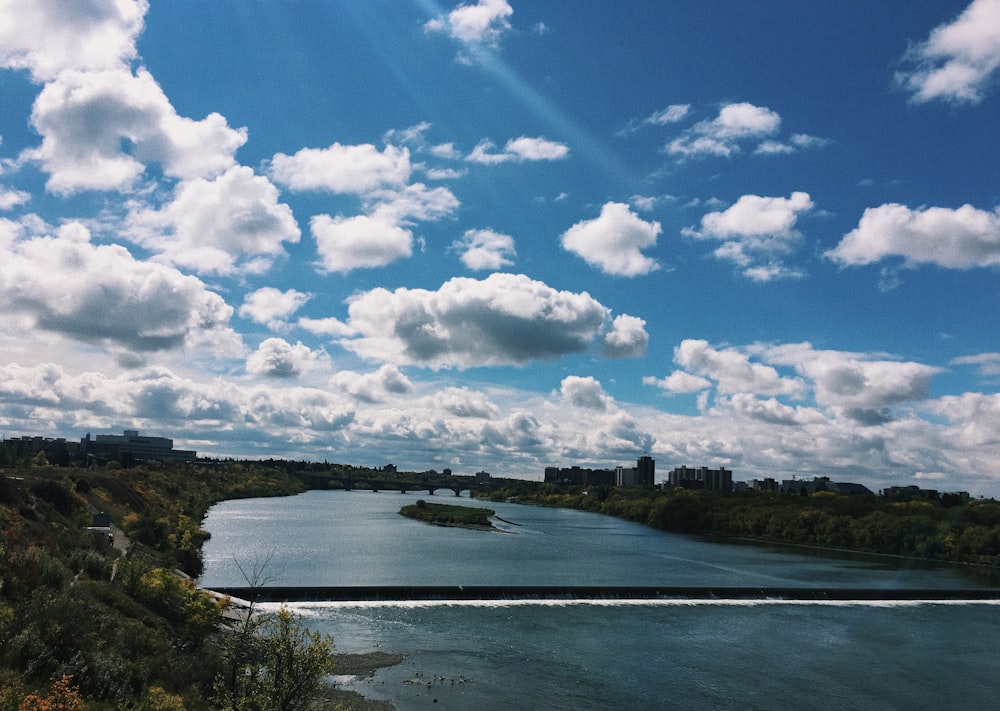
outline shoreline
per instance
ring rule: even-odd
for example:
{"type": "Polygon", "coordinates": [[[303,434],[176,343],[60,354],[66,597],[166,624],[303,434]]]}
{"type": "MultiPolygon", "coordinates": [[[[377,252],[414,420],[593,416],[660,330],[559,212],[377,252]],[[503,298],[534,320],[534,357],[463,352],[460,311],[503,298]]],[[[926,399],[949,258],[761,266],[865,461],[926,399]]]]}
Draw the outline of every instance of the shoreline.
{"type": "MultiPolygon", "coordinates": [[[[373,699],[369,699],[362,694],[352,690],[340,688],[337,680],[330,680],[309,705],[310,711],[337,711],[346,708],[356,711],[395,711],[395,707],[390,701],[373,699]]],[[[405,655],[374,651],[365,653],[352,653],[334,654],[334,677],[345,676],[354,681],[363,681],[370,678],[381,669],[398,665],[406,659],[405,655]]]]}

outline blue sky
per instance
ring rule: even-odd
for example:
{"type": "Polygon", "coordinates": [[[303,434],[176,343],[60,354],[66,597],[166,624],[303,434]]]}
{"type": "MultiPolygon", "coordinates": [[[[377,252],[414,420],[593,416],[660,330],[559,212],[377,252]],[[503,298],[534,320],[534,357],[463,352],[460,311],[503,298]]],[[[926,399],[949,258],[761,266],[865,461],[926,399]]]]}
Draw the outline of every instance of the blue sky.
{"type": "Polygon", "coordinates": [[[7,436],[108,434],[132,427],[214,456],[295,458],[540,478],[546,465],[615,466],[651,453],[661,476],[675,466],[728,466],[737,479],[824,475],[880,487],[906,484],[1000,496],[1000,281],[1000,0],[906,3],[692,2],[560,3],[502,0],[457,4],[418,0],[258,2],[0,1],[0,308],[0,430],[7,436]]]}

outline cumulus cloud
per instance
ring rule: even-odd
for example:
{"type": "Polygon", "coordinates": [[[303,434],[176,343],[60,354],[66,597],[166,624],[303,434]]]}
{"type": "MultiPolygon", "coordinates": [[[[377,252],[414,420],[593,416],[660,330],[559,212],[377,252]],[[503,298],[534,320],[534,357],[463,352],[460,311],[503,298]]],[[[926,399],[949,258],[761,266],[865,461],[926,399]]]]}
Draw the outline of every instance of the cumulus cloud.
{"type": "Polygon", "coordinates": [[[340,371],[330,380],[332,384],[355,398],[364,402],[374,403],[381,402],[389,395],[401,395],[413,392],[414,387],[411,381],[394,365],[389,364],[381,367],[373,373],[359,373],[351,371],[340,371]]]}
{"type": "Polygon", "coordinates": [[[683,158],[694,158],[708,156],[729,157],[742,151],[741,143],[766,138],[776,133],[780,129],[781,118],[777,113],[765,107],[756,106],[746,102],[725,104],[714,119],[699,122],[666,145],[666,153],[683,158]]]}
{"type": "Polygon", "coordinates": [[[762,354],[770,363],[793,366],[797,372],[809,380],[818,404],[835,409],[839,413],[860,420],[875,421],[887,416],[889,408],[922,399],[928,393],[933,376],[940,372],[939,368],[913,362],[904,362],[847,352],[815,349],[808,343],[763,348],[762,354]]]}
{"type": "Polygon", "coordinates": [[[184,275],[165,265],[137,261],[121,246],[91,244],[89,231],[78,223],[67,223],[53,236],[23,236],[0,246],[0,302],[5,313],[26,319],[28,327],[57,333],[76,340],[134,352],[145,352],[178,348],[204,332],[233,335],[228,326],[233,311],[220,296],[208,290],[198,278],[184,275]]]}
{"type": "Polygon", "coordinates": [[[496,271],[514,263],[513,259],[516,255],[515,244],[512,237],[488,229],[484,230],[467,230],[461,239],[453,242],[451,248],[459,252],[462,263],[468,268],[475,271],[488,270],[496,271]]]}
{"type": "Polygon", "coordinates": [[[355,330],[351,327],[338,319],[331,317],[316,319],[307,317],[303,317],[297,320],[297,326],[317,336],[327,336],[336,338],[347,337],[356,334],[355,330]]]}
{"type": "Polygon", "coordinates": [[[36,82],[49,81],[65,70],[97,71],[122,68],[137,55],[135,40],[143,29],[148,5],[147,0],[90,0],[86,3],[75,0],[34,0],[30,2],[15,0],[0,0],[0,15],[5,19],[0,25],[0,66],[16,69],[27,69],[36,82]]]}
{"type": "Polygon", "coordinates": [[[445,32],[455,39],[467,43],[480,43],[490,45],[496,45],[504,33],[511,29],[509,18],[513,13],[513,9],[506,0],[481,0],[473,5],[467,4],[459,5],[445,16],[432,19],[423,26],[426,32],[445,32]]]}
{"type": "Polygon", "coordinates": [[[649,336],[645,329],[646,321],[640,318],[624,314],[618,316],[613,320],[611,329],[604,337],[602,353],[608,358],[639,357],[645,355],[648,344],[649,336]]]}
{"type": "Polygon", "coordinates": [[[452,213],[460,204],[458,200],[448,188],[442,187],[430,188],[422,183],[414,183],[398,189],[390,189],[375,191],[368,196],[365,203],[370,209],[372,217],[383,221],[401,225],[411,220],[426,221],[435,221],[452,213]]]}
{"type": "Polygon", "coordinates": [[[212,177],[235,165],[234,153],[247,139],[246,129],[230,129],[225,118],[215,112],[199,122],[179,116],[149,71],[141,69],[135,75],[127,70],[96,72],[67,71],[45,86],[35,101],[30,122],[42,137],[41,146],[25,151],[24,158],[39,162],[49,176],[47,188],[54,193],[69,194],[85,190],[131,190],[148,163],[158,163],[166,175],[184,179],[212,177]]]}
{"type": "Polygon", "coordinates": [[[246,295],[243,303],[238,312],[240,317],[249,319],[257,323],[264,324],[273,329],[282,329],[287,327],[287,319],[310,299],[311,295],[292,289],[283,292],[271,287],[264,287],[246,295]]]}
{"type": "Polygon", "coordinates": [[[325,271],[345,274],[356,269],[382,267],[400,259],[408,258],[412,255],[413,239],[412,232],[389,221],[364,215],[347,218],[340,217],[334,218],[327,215],[317,215],[312,218],[310,225],[320,258],[320,267],[325,271]]]}
{"type": "Polygon", "coordinates": [[[24,399],[33,403],[34,416],[78,428],[83,421],[89,428],[117,429],[123,421],[139,428],[168,428],[175,440],[184,436],[205,442],[205,433],[210,427],[215,433],[209,442],[221,456],[227,451],[225,441],[238,442],[236,454],[251,446],[260,447],[280,443],[284,451],[298,443],[316,442],[329,447],[332,438],[353,423],[356,413],[336,395],[313,388],[283,386],[284,380],[273,379],[253,384],[238,384],[221,379],[192,379],[162,367],[145,368],[114,377],[95,372],[69,373],[60,365],[44,363],[30,367],[12,365],[0,366],[0,403],[24,399]]]}
{"type": "Polygon", "coordinates": [[[658,378],[651,376],[646,376],[642,379],[643,384],[653,386],[671,394],[686,394],[699,392],[712,387],[712,382],[705,378],[682,371],[675,371],[665,378],[658,378]]]}
{"type": "Polygon", "coordinates": [[[485,139],[479,143],[473,151],[465,159],[470,162],[490,165],[511,162],[548,161],[565,159],[569,154],[569,148],[564,144],[556,142],[540,137],[521,137],[508,140],[502,151],[494,152],[495,144],[491,141],[485,139]]]}
{"type": "Polygon", "coordinates": [[[604,390],[600,382],[592,377],[568,376],[561,381],[561,392],[562,398],[573,406],[603,411],[607,410],[613,403],[613,399],[604,390]]]}
{"type": "Polygon", "coordinates": [[[267,178],[255,175],[249,167],[235,166],[213,180],[198,179],[179,183],[172,201],[161,209],[136,208],[129,217],[128,225],[132,239],[157,252],[162,260],[206,274],[260,273],[269,268],[274,260],[284,255],[283,242],[297,243],[301,233],[289,207],[278,201],[278,190],[267,178]]]}
{"type": "Polygon", "coordinates": [[[7,211],[24,204],[30,201],[31,195],[27,192],[14,189],[8,189],[0,186],[0,211],[7,211]]]}
{"type": "Polygon", "coordinates": [[[329,357],[323,350],[314,351],[300,342],[293,345],[280,338],[268,338],[259,345],[257,350],[248,356],[246,362],[246,370],[249,375],[271,378],[292,378],[329,367],[329,357]]]}
{"type": "Polygon", "coordinates": [[[500,409],[482,393],[465,387],[449,387],[433,396],[436,406],[458,417],[465,418],[479,418],[491,420],[499,417],[500,409]]]}
{"type": "Polygon", "coordinates": [[[642,250],[654,246],[661,229],[660,222],[645,222],[624,203],[608,202],[602,208],[600,216],[592,220],[578,222],[563,234],[561,240],[563,248],[578,255],[590,264],[611,275],[632,277],[647,274],[660,268],[655,260],[643,254],[642,250]]]}
{"type": "Polygon", "coordinates": [[[723,244],[715,250],[715,256],[734,262],[748,278],[758,281],[768,281],[775,278],[802,275],[799,271],[782,263],[781,259],[794,251],[801,241],[801,235],[795,228],[798,218],[811,210],[814,206],[808,192],[793,192],[789,198],[744,195],[728,209],[709,213],[702,217],[700,230],[692,227],[682,230],[683,234],[697,238],[721,240],[723,244]]]}
{"type": "Polygon", "coordinates": [[[559,291],[523,275],[495,273],[481,281],[467,278],[451,278],[436,291],[400,288],[393,291],[379,288],[354,296],[349,303],[349,324],[360,336],[340,340],[339,345],[365,358],[399,364],[412,364],[436,368],[523,364],[533,360],[549,360],[586,351],[608,317],[608,309],[587,294],[559,291]]]}
{"type": "Polygon", "coordinates": [[[805,394],[805,385],[801,379],[783,376],[773,367],[764,363],[752,362],[748,354],[736,348],[717,349],[712,347],[705,340],[690,339],[682,341],[674,350],[674,361],[691,373],[708,379],[714,382],[719,392],[731,394],[745,392],[763,395],[782,395],[800,398],[805,394]]]}
{"type": "Polygon", "coordinates": [[[803,426],[811,424],[823,424],[827,422],[827,418],[820,412],[814,408],[798,406],[792,406],[781,403],[775,398],[760,398],[750,393],[737,393],[730,396],[719,405],[730,408],[736,416],[756,420],[768,424],[783,426],[803,426]]]}
{"type": "Polygon", "coordinates": [[[388,186],[401,187],[409,181],[412,171],[409,149],[388,145],[381,152],[372,144],[352,145],[342,145],[336,142],[325,149],[304,148],[291,156],[281,153],[275,155],[271,160],[270,173],[272,179],[294,191],[324,191],[339,194],[363,194],[388,186]]]}
{"type": "Polygon", "coordinates": [[[905,266],[914,267],[920,264],[932,264],[957,270],[1000,265],[1000,207],[991,212],[977,209],[967,204],[955,209],[932,207],[913,210],[903,205],[891,203],[866,209],[857,227],[846,235],[835,248],[826,252],[824,256],[844,266],[856,266],[870,264],[889,257],[902,257],[905,266]]]}
{"type": "Polygon", "coordinates": [[[714,348],[703,340],[684,340],[675,350],[675,362],[683,368],[663,380],[648,376],[642,381],[670,393],[689,393],[703,391],[714,386],[719,395],[716,406],[744,416],[776,424],[814,424],[834,420],[848,422],[863,428],[912,418],[912,410],[926,399],[932,379],[942,369],[918,363],[894,360],[878,355],[814,349],[810,343],[714,348]],[[810,399],[816,406],[789,406],[775,399],[780,397],[803,401],[810,399]],[[795,376],[782,375],[778,368],[793,369],[795,376]],[[902,417],[900,408],[911,408],[911,413],[902,417]]]}
{"type": "Polygon", "coordinates": [[[927,404],[928,410],[935,415],[955,424],[948,434],[953,436],[952,446],[957,446],[982,452],[984,448],[995,453],[1000,447],[1000,438],[997,433],[1000,432],[1000,393],[978,393],[970,392],[952,396],[946,396],[927,404]]]}
{"type": "Polygon", "coordinates": [[[923,103],[938,99],[959,103],[977,103],[981,101],[1000,64],[1000,0],[975,0],[952,22],[934,28],[926,40],[910,48],[903,59],[904,63],[913,65],[911,69],[897,73],[895,78],[898,85],[911,93],[913,102],[923,103]]]}

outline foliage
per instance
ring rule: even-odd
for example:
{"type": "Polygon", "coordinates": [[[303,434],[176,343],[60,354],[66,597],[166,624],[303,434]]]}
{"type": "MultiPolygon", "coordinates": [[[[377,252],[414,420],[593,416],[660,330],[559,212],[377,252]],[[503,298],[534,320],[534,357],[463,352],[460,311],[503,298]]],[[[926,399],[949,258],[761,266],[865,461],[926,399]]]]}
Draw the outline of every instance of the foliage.
{"type": "Polygon", "coordinates": [[[404,506],[399,513],[405,516],[426,522],[440,525],[492,527],[490,518],[495,515],[495,511],[483,508],[444,504],[431,504],[419,499],[415,504],[404,506]]]}
{"type": "Polygon", "coordinates": [[[305,708],[323,683],[323,677],[333,672],[333,639],[303,627],[302,618],[283,607],[274,615],[258,616],[251,609],[242,626],[223,639],[224,672],[216,679],[216,694],[222,711],[298,711],[305,708]]]}
{"type": "Polygon", "coordinates": [[[749,539],[994,566],[1000,565],[1000,502],[989,500],[960,501],[957,497],[942,497],[940,501],[897,502],[875,495],[841,496],[828,491],[806,496],[769,492],[728,493],[682,489],[617,488],[589,492],[580,487],[565,487],[547,484],[491,491],[485,494],[495,501],[514,496],[522,502],[595,511],[675,532],[749,539]]]}
{"type": "Polygon", "coordinates": [[[48,694],[43,697],[36,694],[29,694],[20,705],[19,711],[86,711],[86,705],[80,695],[78,687],[72,685],[72,677],[66,675],[52,681],[48,694]]]}
{"type": "Polygon", "coordinates": [[[201,547],[209,535],[198,524],[214,501],[243,496],[285,495],[304,490],[294,471],[250,463],[213,466],[179,465],[112,467],[98,469],[22,468],[0,475],[0,640],[0,711],[17,711],[21,708],[54,708],[58,699],[72,699],[69,688],[92,709],[132,709],[136,711],[199,711],[218,708],[211,697],[214,679],[222,667],[221,648],[212,641],[218,636],[221,609],[213,598],[197,589],[193,580],[177,573],[177,567],[197,575],[201,565],[201,547]],[[128,556],[85,530],[94,511],[105,511],[133,540],[128,556]],[[63,686],[63,677],[72,678],[72,686],[63,686]]]}

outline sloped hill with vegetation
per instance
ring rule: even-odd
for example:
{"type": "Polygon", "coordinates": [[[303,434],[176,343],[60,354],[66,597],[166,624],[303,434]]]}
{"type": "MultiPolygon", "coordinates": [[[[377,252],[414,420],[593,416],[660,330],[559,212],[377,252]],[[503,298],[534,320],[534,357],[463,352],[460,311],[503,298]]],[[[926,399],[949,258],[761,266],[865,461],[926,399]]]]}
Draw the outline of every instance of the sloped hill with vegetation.
{"type": "MultiPolygon", "coordinates": [[[[198,589],[192,579],[202,571],[201,546],[208,536],[198,524],[212,502],[237,497],[293,494],[306,488],[301,480],[281,469],[249,464],[212,466],[182,465],[92,470],[41,468],[3,470],[0,474],[0,640],[0,711],[27,711],[31,709],[126,709],[167,711],[225,708],[220,683],[225,668],[233,663],[218,635],[221,603],[198,589]],[[130,551],[124,556],[121,545],[110,546],[106,537],[87,532],[94,512],[107,512],[115,529],[129,538],[130,551]]],[[[292,624],[284,632],[308,643],[312,640],[292,624]]]]}

